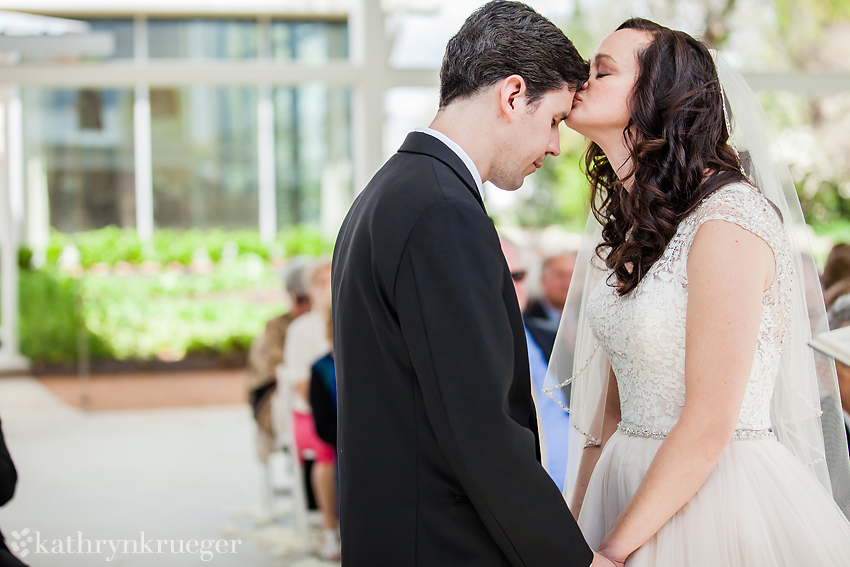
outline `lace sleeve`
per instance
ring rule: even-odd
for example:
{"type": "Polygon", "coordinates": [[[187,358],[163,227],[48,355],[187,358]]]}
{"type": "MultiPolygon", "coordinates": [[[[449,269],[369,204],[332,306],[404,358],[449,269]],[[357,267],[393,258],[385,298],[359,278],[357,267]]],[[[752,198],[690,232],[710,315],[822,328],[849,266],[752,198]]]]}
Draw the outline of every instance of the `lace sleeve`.
{"type": "Polygon", "coordinates": [[[714,192],[698,207],[691,219],[692,226],[688,236],[688,248],[692,242],[701,224],[711,220],[721,220],[736,224],[765,241],[773,251],[778,267],[783,260],[787,260],[788,248],[780,213],[759,191],[750,185],[741,183],[726,186],[714,192]]]}

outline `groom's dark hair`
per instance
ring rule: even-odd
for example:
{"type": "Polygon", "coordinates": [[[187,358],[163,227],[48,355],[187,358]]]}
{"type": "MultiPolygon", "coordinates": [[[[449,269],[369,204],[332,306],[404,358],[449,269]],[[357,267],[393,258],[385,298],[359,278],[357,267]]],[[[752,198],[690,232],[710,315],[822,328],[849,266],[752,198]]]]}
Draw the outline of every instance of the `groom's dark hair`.
{"type": "Polygon", "coordinates": [[[547,92],[560,89],[567,85],[576,90],[588,79],[589,68],[572,43],[558,27],[523,2],[492,0],[471,14],[457,33],[448,43],[441,67],[440,108],[444,108],[454,100],[467,97],[515,73],[524,79],[530,104],[537,102],[547,92]]]}

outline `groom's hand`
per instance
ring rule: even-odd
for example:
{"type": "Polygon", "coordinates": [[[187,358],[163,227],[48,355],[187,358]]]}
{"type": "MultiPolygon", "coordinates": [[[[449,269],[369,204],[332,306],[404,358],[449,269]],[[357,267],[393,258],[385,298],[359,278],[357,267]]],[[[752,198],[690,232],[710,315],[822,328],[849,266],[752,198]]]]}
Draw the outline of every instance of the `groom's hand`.
{"type": "Polygon", "coordinates": [[[594,551],[593,554],[593,560],[590,567],[624,567],[624,562],[617,562],[613,561],[606,557],[594,551]]]}

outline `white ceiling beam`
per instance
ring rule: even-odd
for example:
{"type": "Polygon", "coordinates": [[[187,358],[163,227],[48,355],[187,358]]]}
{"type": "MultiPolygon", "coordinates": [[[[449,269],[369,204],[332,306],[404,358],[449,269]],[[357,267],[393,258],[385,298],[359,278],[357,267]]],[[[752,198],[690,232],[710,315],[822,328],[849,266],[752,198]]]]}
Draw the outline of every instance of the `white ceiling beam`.
{"type": "Polygon", "coordinates": [[[348,13],[351,2],[347,0],[240,0],[236,3],[232,0],[76,0],[72,2],[68,0],[0,0],[0,9],[61,16],[101,16],[131,16],[137,13],[144,13],[150,16],[225,16],[256,17],[258,14],[287,16],[300,15],[312,17],[325,15],[344,16],[348,13]]]}
{"type": "Polygon", "coordinates": [[[93,56],[102,56],[111,55],[115,48],[115,39],[113,33],[103,32],[93,32],[95,33],[69,34],[57,36],[48,35],[14,36],[0,35],[0,52],[17,52],[25,56],[36,57],[50,57],[83,54],[93,56]]]}
{"type": "MultiPolygon", "coordinates": [[[[333,61],[322,64],[308,64],[262,61],[218,60],[154,60],[141,64],[130,61],[67,64],[53,63],[0,66],[0,82],[34,86],[130,87],[141,81],[156,86],[180,86],[201,83],[223,85],[255,84],[290,85],[312,82],[322,82],[335,85],[358,84],[375,74],[369,66],[352,64],[344,61],[333,61]]],[[[850,91],[850,73],[787,72],[779,73],[750,72],[743,75],[755,91],[780,91],[811,94],[845,92],[850,91]]],[[[432,87],[439,85],[438,69],[404,69],[384,68],[380,74],[382,83],[387,87],[399,86],[432,87]]],[[[2,48],[4,38],[0,37],[0,52],[2,48]]]]}
{"type": "MultiPolygon", "coordinates": [[[[320,82],[335,85],[359,84],[371,75],[367,67],[341,62],[332,62],[316,65],[254,61],[220,61],[154,60],[146,63],[119,62],[63,64],[59,63],[23,64],[0,67],[0,82],[18,84],[23,86],[88,87],[131,87],[140,82],[146,82],[153,87],[164,86],[182,86],[196,84],[231,85],[254,85],[258,84],[281,85],[292,85],[313,82],[320,82]]],[[[390,86],[421,86],[430,87],[439,85],[438,70],[391,70],[383,75],[384,84],[390,86]]]]}
{"type": "Polygon", "coordinates": [[[745,78],[754,91],[782,91],[806,94],[824,94],[850,91],[850,73],[797,72],[789,72],[761,73],[744,73],[745,78]]]}

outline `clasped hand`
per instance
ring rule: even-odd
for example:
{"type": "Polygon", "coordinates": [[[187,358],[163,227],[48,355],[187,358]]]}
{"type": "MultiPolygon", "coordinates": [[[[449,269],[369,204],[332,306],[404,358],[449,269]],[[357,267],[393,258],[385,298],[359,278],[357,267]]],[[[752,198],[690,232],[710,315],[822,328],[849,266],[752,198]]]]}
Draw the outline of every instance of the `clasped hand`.
{"type": "Polygon", "coordinates": [[[593,560],[590,567],[624,567],[625,563],[624,562],[616,561],[612,560],[605,556],[597,552],[593,552],[593,560]]]}

